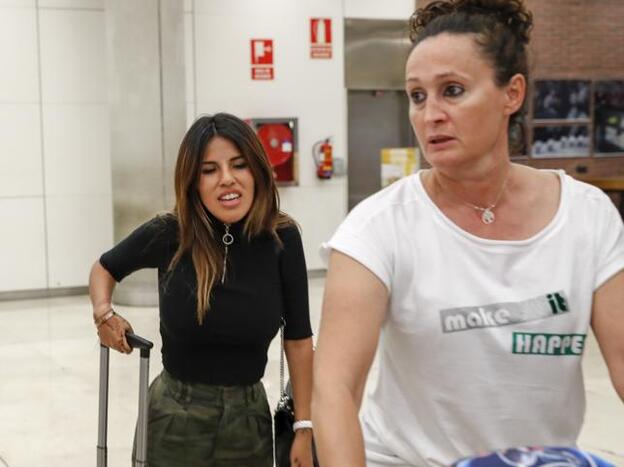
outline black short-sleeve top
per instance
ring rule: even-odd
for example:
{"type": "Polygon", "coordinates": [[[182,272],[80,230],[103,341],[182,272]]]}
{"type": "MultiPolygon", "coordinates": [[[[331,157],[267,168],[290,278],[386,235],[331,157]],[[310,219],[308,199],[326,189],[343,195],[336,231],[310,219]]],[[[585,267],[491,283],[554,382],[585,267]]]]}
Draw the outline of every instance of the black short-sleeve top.
{"type": "MultiPolygon", "coordinates": [[[[309,314],[307,274],[301,238],[297,227],[293,225],[278,229],[277,233],[283,244],[281,248],[271,234],[263,234],[250,239],[243,233],[243,221],[231,225],[229,230],[235,241],[228,247],[226,276],[222,283],[219,277],[213,287],[210,299],[210,307],[200,327],[196,312],[196,294],[197,280],[190,253],[185,253],[173,270],[167,271],[178,246],[178,222],[172,214],[156,217],[142,225],[100,258],[100,263],[118,282],[131,273],[142,268],[158,268],[160,324],[163,366],[171,374],[181,381],[223,385],[242,385],[255,383],[263,376],[267,361],[268,346],[277,333],[283,316],[285,320],[285,339],[303,339],[312,336],[309,314]]],[[[215,220],[214,225],[220,241],[226,226],[215,220]]]]}

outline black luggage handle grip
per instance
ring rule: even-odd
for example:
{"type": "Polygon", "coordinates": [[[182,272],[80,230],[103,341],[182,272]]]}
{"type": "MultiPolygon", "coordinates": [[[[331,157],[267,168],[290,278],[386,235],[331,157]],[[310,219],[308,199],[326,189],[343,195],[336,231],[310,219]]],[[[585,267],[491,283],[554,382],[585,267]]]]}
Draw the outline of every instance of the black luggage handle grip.
{"type": "Polygon", "coordinates": [[[152,342],[144,338],[129,332],[125,334],[128,344],[133,348],[138,348],[142,350],[150,350],[153,346],[152,342]]]}

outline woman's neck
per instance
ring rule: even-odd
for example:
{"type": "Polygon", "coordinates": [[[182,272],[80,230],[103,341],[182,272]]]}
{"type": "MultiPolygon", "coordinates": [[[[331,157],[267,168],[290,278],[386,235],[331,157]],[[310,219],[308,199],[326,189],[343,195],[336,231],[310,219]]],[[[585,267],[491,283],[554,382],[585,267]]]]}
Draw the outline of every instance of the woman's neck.
{"type": "Polygon", "coordinates": [[[243,231],[245,222],[245,218],[242,219],[236,222],[230,223],[225,222],[219,219],[210,212],[211,211],[206,210],[209,219],[213,227],[217,232],[221,233],[225,232],[227,226],[230,233],[239,233],[243,231]]]}
{"type": "Polygon", "coordinates": [[[468,204],[485,208],[500,203],[513,176],[513,166],[508,159],[501,163],[481,170],[474,170],[470,172],[460,174],[435,168],[430,169],[425,175],[423,181],[428,191],[436,198],[442,198],[451,202],[468,204]]]}

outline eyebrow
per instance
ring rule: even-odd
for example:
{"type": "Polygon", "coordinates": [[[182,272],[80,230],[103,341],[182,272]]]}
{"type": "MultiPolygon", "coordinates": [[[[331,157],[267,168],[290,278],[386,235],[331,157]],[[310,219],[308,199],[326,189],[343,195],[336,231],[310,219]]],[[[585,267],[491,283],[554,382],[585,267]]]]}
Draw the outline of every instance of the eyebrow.
{"type": "MultiPolygon", "coordinates": [[[[469,79],[466,76],[456,72],[445,72],[433,76],[434,80],[441,80],[454,77],[459,77],[465,79],[469,79]]],[[[418,82],[422,81],[419,78],[415,77],[407,77],[406,82],[418,82]]]]}
{"type": "MultiPolygon", "coordinates": [[[[235,160],[241,159],[245,159],[243,155],[237,155],[239,156],[234,156],[229,159],[228,162],[237,161],[235,160]]],[[[216,164],[216,162],[215,161],[211,161],[203,160],[202,162],[202,166],[204,164],[216,164]]]]}

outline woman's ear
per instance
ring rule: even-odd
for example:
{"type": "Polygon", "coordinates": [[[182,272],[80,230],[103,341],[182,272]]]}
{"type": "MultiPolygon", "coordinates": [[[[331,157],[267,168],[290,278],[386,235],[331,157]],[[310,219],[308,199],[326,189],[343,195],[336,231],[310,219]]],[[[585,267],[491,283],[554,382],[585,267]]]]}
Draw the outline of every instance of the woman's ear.
{"type": "Polygon", "coordinates": [[[525,98],[526,92],[526,79],[522,74],[518,73],[511,78],[505,89],[505,112],[507,115],[511,115],[518,111],[521,108],[525,98]]]}

